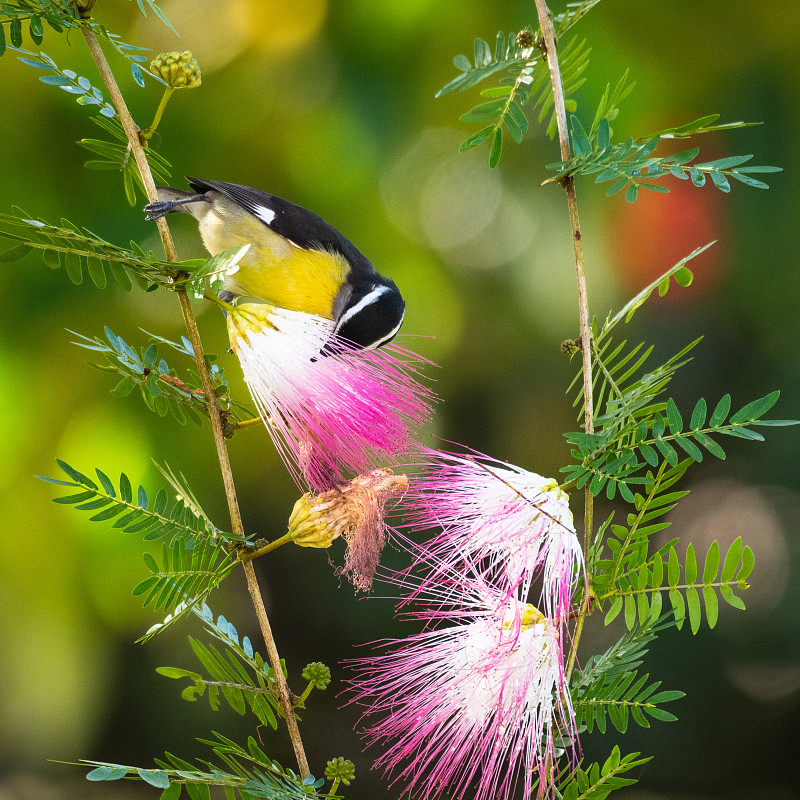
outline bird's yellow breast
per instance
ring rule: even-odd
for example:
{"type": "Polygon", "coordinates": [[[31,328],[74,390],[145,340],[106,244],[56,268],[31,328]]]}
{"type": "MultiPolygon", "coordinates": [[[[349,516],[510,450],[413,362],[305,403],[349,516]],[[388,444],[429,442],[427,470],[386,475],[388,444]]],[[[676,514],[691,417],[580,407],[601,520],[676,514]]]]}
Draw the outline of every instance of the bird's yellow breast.
{"type": "Polygon", "coordinates": [[[340,255],[323,250],[306,249],[296,246],[272,230],[259,220],[233,203],[216,201],[200,221],[199,228],[206,248],[212,255],[236,245],[251,244],[250,249],[240,262],[238,271],[225,279],[225,288],[237,294],[259,298],[277,306],[333,319],[332,304],[349,270],[349,263],[340,255]]]}

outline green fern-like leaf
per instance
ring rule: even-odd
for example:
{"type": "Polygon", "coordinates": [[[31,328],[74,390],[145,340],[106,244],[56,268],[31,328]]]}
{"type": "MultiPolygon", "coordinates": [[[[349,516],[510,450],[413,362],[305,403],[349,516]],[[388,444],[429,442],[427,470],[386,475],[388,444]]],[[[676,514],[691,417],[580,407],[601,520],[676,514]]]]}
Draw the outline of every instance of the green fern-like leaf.
{"type": "MultiPolygon", "coordinates": [[[[183,691],[183,697],[191,702],[206,694],[213,710],[218,710],[221,695],[237,714],[244,714],[248,707],[263,725],[277,728],[277,717],[283,713],[275,688],[274,673],[259,653],[255,652],[247,636],[241,638],[233,625],[221,615],[215,619],[208,606],[195,603],[190,610],[202,620],[207,632],[224,645],[224,654],[216,647],[190,637],[190,644],[194,653],[208,674],[206,678],[196,672],[179,668],[167,667],[159,668],[158,672],[168,677],[176,679],[189,679],[190,683],[183,691]]],[[[313,664],[313,677],[319,683],[319,674],[325,671],[323,665],[313,664]]],[[[308,691],[295,704],[302,707],[308,691]]]]}
{"type": "Polygon", "coordinates": [[[467,56],[459,55],[454,58],[454,64],[462,73],[439,90],[436,95],[437,98],[452,92],[462,92],[477,85],[488,77],[500,71],[514,67],[520,67],[528,63],[529,57],[524,49],[517,45],[513,33],[507,37],[501,30],[496,36],[494,52],[486,41],[477,37],[474,44],[474,58],[472,62],[467,56]]]}
{"type": "MultiPolygon", "coordinates": [[[[630,322],[638,309],[657,291],[660,297],[666,295],[673,280],[679,285],[684,287],[691,284],[693,275],[686,265],[710,247],[711,243],[692,252],[639,292],[614,316],[609,315],[601,327],[594,320],[592,328],[593,393],[600,423],[604,422],[603,413],[611,413],[618,417],[627,410],[636,410],[664,388],[675,371],[686,362],[683,358],[700,340],[683,349],[667,362],[656,370],[649,370],[642,378],[636,379],[652,352],[653,346],[647,347],[641,343],[626,351],[627,341],[615,345],[610,334],[618,324],[630,322]],[[606,399],[611,400],[612,408],[604,409],[606,399]]],[[[578,408],[579,418],[583,416],[583,391],[577,389],[573,405],[578,408]]],[[[582,374],[579,370],[568,388],[569,393],[580,382],[582,374]]]]}
{"type": "Polygon", "coordinates": [[[170,543],[181,542],[194,545],[204,540],[225,543],[233,543],[244,539],[208,525],[206,517],[199,516],[180,499],[170,507],[167,492],[162,488],[152,500],[143,487],[139,485],[135,500],[131,480],[122,472],[117,489],[107,475],[96,468],[96,472],[100,485],[62,460],[57,459],[58,465],[70,480],[55,479],[43,476],[36,476],[45,482],[80,490],[76,493],[54,498],[54,502],[73,506],[76,510],[96,512],[88,520],[95,522],[105,522],[115,519],[112,527],[124,533],[143,533],[145,541],[168,537],[170,543]]]}
{"type": "Polygon", "coordinates": [[[639,758],[640,753],[636,752],[623,757],[618,747],[615,745],[610,756],[602,765],[595,763],[587,768],[580,764],[573,770],[563,770],[558,777],[558,791],[563,800],[605,800],[611,792],[633,785],[638,781],[633,778],[624,778],[620,776],[647,763],[652,757],[639,758]]]}
{"type": "Polygon", "coordinates": [[[601,350],[598,361],[607,380],[599,386],[599,403],[607,389],[613,396],[606,399],[604,413],[595,417],[595,433],[572,432],[565,434],[567,441],[576,448],[571,452],[577,463],[561,468],[569,483],[581,488],[587,486],[595,497],[606,485],[608,497],[613,500],[618,486],[623,497],[630,502],[632,493],[629,485],[643,482],[639,473],[642,468],[656,467],[663,461],[676,467],[685,453],[694,461],[702,461],[706,451],[723,460],[727,455],[715,437],[723,435],[763,442],[764,436],[750,428],[754,426],[783,426],[799,424],[797,420],[764,420],[760,418],[778,401],[779,392],[773,392],[746,405],[728,419],[731,398],[723,398],[714,410],[711,420],[706,425],[707,403],[702,397],[695,406],[688,427],[674,400],[668,398],[666,402],[656,401],[678,368],[686,362],[684,357],[700,340],[696,340],[659,367],[632,381],[634,372],[640,369],[649,351],[638,357],[639,347],[618,360],[621,346],[607,356],[601,350]]]}
{"type": "Polygon", "coordinates": [[[215,283],[236,266],[245,249],[240,247],[231,248],[210,259],[194,259],[173,263],[156,258],[152,252],[146,253],[133,241],[128,249],[109,243],[87,229],[81,229],[67,220],[62,220],[60,225],[52,225],[31,217],[19,208],[14,207],[12,215],[0,214],[0,237],[19,243],[0,255],[0,262],[18,260],[34,250],[40,252],[46,265],[53,269],[64,267],[69,279],[76,284],[81,284],[86,273],[99,289],[107,285],[106,269],[110,271],[115,280],[128,292],[135,281],[146,292],[160,287],[172,289],[184,289],[200,295],[215,288],[215,283]]]}
{"type": "Polygon", "coordinates": [[[649,674],[639,676],[635,670],[621,674],[609,681],[603,678],[583,688],[573,704],[577,725],[591,734],[596,726],[601,733],[607,732],[607,717],[615,729],[621,733],[626,733],[631,716],[640,727],[650,727],[648,717],[664,721],[673,721],[677,719],[672,713],[660,708],[658,704],[670,702],[686,695],[681,691],[657,691],[661,684],[660,680],[649,684],[649,674]]]}
{"type": "Polygon", "coordinates": [[[719,595],[730,605],[741,610],[745,607],[740,597],[733,592],[748,589],[747,579],[754,565],[752,550],[739,537],[733,542],[725,555],[720,575],[720,554],[718,542],[714,541],[708,550],[701,570],[693,545],[689,545],[682,566],[673,541],[648,558],[642,563],[636,563],[641,559],[631,558],[626,561],[628,569],[601,583],[607,590],[598,595],[598,603],[611,600],[611,607],[605,618],[608,625],[624,608],[626,625],[631,631],[637,624],[642,625],[650,619],[661,614],[665,592],[678,628],[682,628],[687,616],[693,635],[699,631],[704,609],[707,622],[711,629],[716,625],[719,613],[719,595]]]}
{"type": "Polygon", "coordinates": [[[327,796],[317,792],[324,784],[324,779],[316,779],[312,776],[302,779],[290,769],[286,769],[265,754],[253,737],[249,737],[245,747],[218,733],[213,733],[214,739],[197,739],[200,743],[208,746],[225,769],[210,760],[198,760],[197,765],[168,752],[163,759],[155,759],[156,769],[122,765],[101,761],[81,760],[81,765],[92,767],[86,778],[92,781],[113,781],[125,778],[143,781],[156,788],[163,789],[162,799],[175,800],[181,796],[181,790],[185,788],[190,800],[203,800],[210,797],[210,787],[224,787],[226,798],[238,795],[239,799],[262,798],[270,800],[313,800],[327,796]]]}
{"type": "Polygon", "coordinates": [[[626,70],[613,88],[608,84],[598,106],[592,125],[588,134],[588,139],[604,152],[610,147],[612,136],[612,131],[610,123],[616,119],[619,113],[621,103],[629,96],[635,87],[635,83],[628,83],[629,71],[626,70]]]}
{"type": "MultiPolygon", "coordinates": [[[[486,141],[490,142],[490,166],[494,167],[499,163],[503,145],[503,130],[507,132],[516,143],[520,143],[530,124],[522,108],[529,103],[540,124],[549,118],[547,125],[548,135],[553,138],[556,132],[552,90],[547,66],[536,46],[522,47],[513,35],[501,32],[496,36],[494,52],[485,40],[475,39],[474,62],[462,55],[455,57],[454,64],[463,72],[437,93],[437,97],[452,92],[459,92],[472,88],[485,79],[497,73],[504,73],[497,86],[482,90],[483,101],[461,116],[460,121],[468,123],[484,123],[481,128],[468,136],[462,143],[460,149],[464,151],[474,148],[486,141]]],[[[573,39],[561,49],[559,54],[563,88],[567,104],[574,109],[575,103],[570,98],[584,82],[583,74],[588,64],[589,51],[585,42],[573,39]]]]}
{"type": "MultiPolygon", "coordinates": [[[[163,417],[170,413],[180,425],[188,420],[200,426],[207,413],[207,406],[199,375],[190,369],[184,379],[158,355],[158,344],[162,343],[193,359],[193,352],[187,339],[183,345],[152,335],[150,344],[137,351],[106,326],[104,339],[96,337],[92,338],[72,332],[79,339],[73,343],[90,351],[101,353],[106,360],[105,364],[91,363],[96,368],[116,375],[120,379],[111,391],[117,396],[125,397],[138,388],[145,403],[149,409],[163,417]]],[[[206,358],[209,368],[215,397],[223,413],[237,421],[253,418],[254,414],[248,407],[232,399],[223,371],[215,364],[216,356],[207,354],[206,358]]]]}
{"type": "Polygon", "coordinates": [[[52,225],[31,217],[19,208],[13,208],[14,215],[0,214],[0,237],[21,243],[14,248],[16,258],[10,259],[8,250],[0,259],[15,260],[34,250],[40,252],[47,266],[55,269],[64,267],[70,280],[79,285],[87,273],[98,288],[105,288],[107,281],[104,272],[107,268],[119,285],[129,292],[134,280],[142,289],[149,290],[161,286],[174,289],[182,284],[174,280],[178,270],[187,274],[198,267],[197,260],[175,264],[159,260],[151,254],[147,254],[132,241],[130,250],[111,244],[88,230],[79,228],[66,220],[62,220],[60,225],[52,225]]]}
{"type": "Polygon", "coordinates": [[[723,129],[743,127],[749,124],[742,122],[714,125],[720,115],[712,115],[678,127],[669,129],[637,139],[630,138],[619,144],[611,144],[610,131],[606,131],[593,142],[585,133],[577,116],[570,119],[574,156],[569,160],[546,165],[556,172],[555,180],[578,175],[596,175],[595,183],[612,182],[606,193],[611,196],[625,189],[628,202],[635,202],[640,189],[669,193],[669,188],[653,182],[668,176],[691,181],[695,186],[702,187],[709,176],[716,188],[724,192],[730,192],[728,177],[757,188],[769,188],[767,184],[752,177],[752,174],[780,172],[782,168],[767,166],[742,166],[752,159],[752,155],[728,157],[705,162],[694,162],[700,148],[693,148],[666,156],[654,156],[654,152],[662,140],[686,137],[723,129]]]}
{"type": "MultiPolygon", "coordinates": [[[[84,166],[91,170],[113,170],[121,173],[128,201],[134,207],[137,203],[135,187],[138,187],[142,195],[146,197],[146,192],[141,176],[128,146],[127,136],[118,120],[101,117],[92,117],[93,121],[113,137],[117,141],[111,141],[92,139],[81,139],[77,143],[86,150],[102,157],[85,162],[84,166]]],[[[158,184],[167,184],[171,176],[171,164],[150,146],[144,151],[154,179],[158,184]]]]}
{"type": "Polygon", "coordinates": [[[658,706],[682,697],[684,693],[676,691],[659,691],[660,682],[649,682],[649,674],[640,676],[638,672],[649,645],[660,631],[675,624],[670,614],[660,615],[653,609],[642,623],[633,625],[616,643],[603,653],[589,658],[582,671],[573,674],[571,693],[578,730],[594,731],[595,726],[602,733],[606,732],[608,719],[619,732],[625,733],[631,716],[641,727],[649,727],[648,717],[665,721],[673,721],[675,716],[658,706]]]}
{"type": "Polygon", "coordinates": [[[601,654],[596,654],[589,657],[582,669],[573,673],[571,690],[574,698],[578,696],[583,688],[599,680],[610,681],[623,674],[637,669],[642,663],[649,644],[656,638],[659,632],[675,625],[675,620],[666,614],[657,619],[651,618],[643,625],[637,625],[622,635],[620,639],[601,654]]]}
{"type": "Polygon", "coordinates": [[[643,456],[654,447],[659,450],[669,463],[676,463],[677,453],[672,445],[676,445],[695,461],[703,461],[703,451],[700,446],[716,457],[722,459],[726,457],[724,449],[712,436],[724,435],[756,441],[763,441],[764,437],[758,432],[750,430],[750,426],[783,426],[799,424],[797,420],[762,420],[761,415],[767,412],[778,400],[779,392],[775,391],[746,405],[726,420],[730,405],[730,397],[726,395],[716,406],[710,422],[706,426],[707,402],[702,398],[696,402],[687,431],[682,415],[671,398],[666,402],[664,419],[657,411],[652,420],[641,423],[648,426],[648,430],[642,427],[643,437],[634,439],[629,447],[622,447],[623,451],[639,451],[643,456]]]}
{"type": "MultiPolygon", "coordinates": [[[[18,60],[30,67],[54,73],[39,77],[39,80],[45,84],[55,86],[74,96],[79,105],[96,106],[98,111],[105,118],[115,116],[115,109],[109,102],[105,101],[102,91],[91,84],[87,78],[77,75],[74,71],[66,69],[60,69],[52,58],[43,52],[36,53],[16,47],[9,48],[23,54],[18,60]]],[[[32,20],[39,17],[31,17],[32,20]]]]}
{"type": "Polygon", "coordinates": [[[53,30],[60,33],[77,26],[78,12],[71,4],[44,3],[33,0],[14,0],[14,2],[0,2],[0,57],[4,54],[7,46],[5,38],[4,25],[8,22],[11,45],[15,48],[21,48],[23,41],[24,28],[36,46],[41,45],[44,38],[44,22],[53,30]]]}
{"type": "MultiPolygon", "coordinates": [[[[207,540],[192,542],[193,547],[187,547],[184,541],[176,540],[170,545],[163,543],[161,566],[149,552],[144,555],[144,560],[152,574],[132,589],[135,596],[144,595],[143,606],[152,606],[156,610],[170,613],[170,623],[197,607],[202,607],[211,593],[230,573],[236,564],[236,559],[224,544],[207,540]]],[[[152,633],[159,632],[165,627],[162,623],[152,633]]],[[[154,634],[146,635],[144,641],[154,634]]]]}

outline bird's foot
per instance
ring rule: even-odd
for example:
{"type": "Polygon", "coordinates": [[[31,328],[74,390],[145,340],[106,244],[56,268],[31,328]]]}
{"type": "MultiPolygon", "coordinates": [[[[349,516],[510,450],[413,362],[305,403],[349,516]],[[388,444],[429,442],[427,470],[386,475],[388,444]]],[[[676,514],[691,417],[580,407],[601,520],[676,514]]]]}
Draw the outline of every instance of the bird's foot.
{"type": "Polygon", "coordinates": [[[147,221],[153,221],[164,216],[172,211],[178,203],[174,201],[158,201],[144,206],[145,217],[147,221]]]}

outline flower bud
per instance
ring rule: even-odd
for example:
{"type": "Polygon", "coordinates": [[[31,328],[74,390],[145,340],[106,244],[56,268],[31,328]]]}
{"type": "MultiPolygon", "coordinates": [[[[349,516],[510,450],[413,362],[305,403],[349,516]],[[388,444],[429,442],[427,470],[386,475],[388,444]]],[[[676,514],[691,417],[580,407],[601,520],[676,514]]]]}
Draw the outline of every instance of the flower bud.
{"type": "Polygon", "coordinates": [[[524,29],[517,32],[516,41],[517,45],[522,48],[529,48],[534,46],[535,42],[533,33],[528,29],[524,29]]]}
{"type": "Polygon", "coordinates": [[[311,493],[305,493],[295,504],[288,525],[288,531],[295,543],[303,547],[328,548],[336,537],[340,536],[346,524],[346,519],[341,515],[332,514],[328,516],[325,512],[334,506],[334,502],[326,502],[321,499],[324,495],[316,496],[311,493]]]}
{"type": "Polygon", "coordinates": [[[325,770],[325,778],[331,781],[337,779],[347,787],[355,776],[355,765],[350,761],[341,757],[327,762],[325,770]]]}
{"type": "Polygon", "coordinates": [[[197,62],[189,50],[181,52],[176,51],[161,53],[151,62],[150,71],[165,81],[172,89],[193,88],[201,85],[201,73],[197,62]]]}
{"type": "Polygon", "coordinates": [[[320,662],[312,662],[305,667],[302,673],[302,677],[314,685],[317,690],[325,690],[330,683],[331,679],[331,673],[330,668],[320,662]]]}
{"type": "Polygon", "coordinates": [[[581,340],[566,339],[560,346],[561,353],[571,358],[581,350],[581,340]]]}

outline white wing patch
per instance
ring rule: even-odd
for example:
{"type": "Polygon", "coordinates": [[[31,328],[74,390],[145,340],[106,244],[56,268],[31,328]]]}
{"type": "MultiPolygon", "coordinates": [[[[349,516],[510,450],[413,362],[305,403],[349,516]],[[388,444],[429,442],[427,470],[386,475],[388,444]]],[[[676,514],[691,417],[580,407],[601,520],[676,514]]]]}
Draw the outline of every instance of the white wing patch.
{"type": "Polygon", "coordinates": [[[253,214],[268,226],[272,223],[277,213],[272,209],[262,205],[253,205],[251,208],[253,214]]]}

